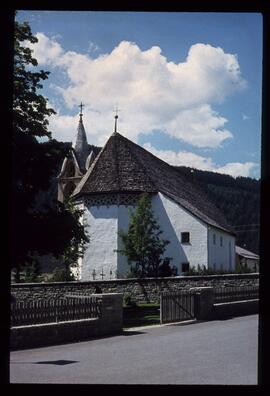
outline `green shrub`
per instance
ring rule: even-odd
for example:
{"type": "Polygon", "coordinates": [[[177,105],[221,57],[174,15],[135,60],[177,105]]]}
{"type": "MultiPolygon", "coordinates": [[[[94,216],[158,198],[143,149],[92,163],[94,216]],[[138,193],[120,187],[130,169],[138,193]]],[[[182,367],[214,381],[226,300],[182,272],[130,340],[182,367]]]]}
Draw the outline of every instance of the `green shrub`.
{"type": "Polygon", "coordinates": [[[221,269],[215,270],[212,268],[207,269],[204,265],[200,266],[202,265],[199,264],[196,269],[193,265],[186,274],[185,272],[185,276],[206,275],[213,275],[232,274],[236,273],[234,274],[248,273],[253,272],[248,268],[240,265],[236,265],[235,270],[225,270],[221,269]]]}
{"type": "Polygon", "coordinates": [[[133,300],[131,295],[129,294],[125,294],[124,297],[124,305],[127,306],[135,306],[137,305],[136,301],[133,300]]]}
{"type": "Polygon", "coordinates": [[[50,279],[51,282],[71,281],[74,281],[75,279],[73,274],[69,271],[68,271],[64,268],[56,268],[53,272],[52,276],[50,279]]]}

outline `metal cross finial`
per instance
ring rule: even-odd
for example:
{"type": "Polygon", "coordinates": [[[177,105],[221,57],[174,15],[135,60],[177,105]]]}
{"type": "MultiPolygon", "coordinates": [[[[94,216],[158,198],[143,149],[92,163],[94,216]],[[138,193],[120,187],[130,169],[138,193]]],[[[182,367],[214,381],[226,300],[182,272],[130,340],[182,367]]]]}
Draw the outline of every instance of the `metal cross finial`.
{"type": "Polygon", "coordinates": [[[119,107],[116,107],[115,111],[114,109],[115,113],[115,117],[114,115],[115,121],[115,126],[114,133],[118,132],[117,131],[117,126],[118,112],[121,110],[117,108],[119,107]]]}
{"type": "Polygon", "coordinates": [[[82,115],[82,110],[85,105],[81,102],[81,104],[77,107],[80,107],[80,112],[79,117],[80,115],[80,121],[82,121],[82,117],[83,113],[82,115]]]}
{"type": "Polygon", "coordinates": [[[77,107],[80,107],[81,112],[80,110],[81,115],[82,114],[82,110],[85,105],[81,102],[81,104],[77,107]]]}

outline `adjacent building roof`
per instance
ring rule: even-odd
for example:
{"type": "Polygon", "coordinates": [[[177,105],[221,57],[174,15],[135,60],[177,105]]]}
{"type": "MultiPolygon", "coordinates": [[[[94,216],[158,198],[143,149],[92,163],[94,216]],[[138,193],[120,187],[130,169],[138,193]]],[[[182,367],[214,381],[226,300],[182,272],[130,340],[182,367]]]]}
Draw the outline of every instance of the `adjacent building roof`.
{"type": "Polygon", "coordinates": [[[101,193],[130,192],[145,192],[154,193],[161,192],[179,204],[194,215],[206,223],[213,226],[233,234],[233,232],[222,213],[213,204],[197,184],[190,182],[186,176],[181,174],[173,167],[118,133],[114,132],[96,158],[72,194],[74,198],[84,195],[101,193]]]}
{"type": "Polygon", "coordinates": [[[254,259],[259,260],[259,256],[256,254],[252,252],[242,248],[238,246],[235,246],[236,254],[238,254],[238,255],[248,259],[254,259]]]}

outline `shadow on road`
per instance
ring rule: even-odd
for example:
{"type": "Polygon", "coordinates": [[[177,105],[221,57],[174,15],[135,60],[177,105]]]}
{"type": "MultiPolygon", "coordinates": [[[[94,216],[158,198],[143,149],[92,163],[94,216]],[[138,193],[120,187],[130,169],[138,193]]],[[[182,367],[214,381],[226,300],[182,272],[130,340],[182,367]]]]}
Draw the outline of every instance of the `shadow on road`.
{"type": "Polygon", "coordinates": [[[138,335],[142,334],[146,334],[145,332],[141,331],[135,331],[123,330],[123,333],[122,331],[121,335],[128,336],[138,335]]]}
{"type": "Polygon", "coordinates": [[[61,366],[69,364],[77,363],[79,361],[65,360],[55,360],[53,361],[44,361],[34,362],[37,364],[44,364],[59,365],[61,366]]]}
{"type": "Polygon", "coordinates": [[[62,366],[70,364],[78,363],[80,361],[64,360],[53,360],[51,361],[47,361],[29,362],[10,362],[13,364],[38,364],[53,365],[57,365],[62,366]]]}

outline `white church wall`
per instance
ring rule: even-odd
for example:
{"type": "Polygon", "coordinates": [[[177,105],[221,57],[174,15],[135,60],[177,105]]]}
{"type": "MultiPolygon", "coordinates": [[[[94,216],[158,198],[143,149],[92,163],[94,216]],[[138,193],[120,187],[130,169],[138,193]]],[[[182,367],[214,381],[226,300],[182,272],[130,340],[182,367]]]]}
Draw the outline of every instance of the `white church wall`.
{"type": "Polygon", "coordinates": [[[209,234],[208,236],[209,256],[209,267],[213,269],[230,271],[235,269],[235,237],[219,229],[209,226],[208,230],[209,234]]]}
{"type": "MultiPolygon", "coordinates": [[[[122,231],[126,232],[128,230],[129,222],[129,210],[134,210],[134,206],[129,206],[119,205],[118,210],[118,232],[122,231]]],[[[117,261],[118,277],[121,278],[125,278],[127,273],[130,269],[130,266],[128,265],[127,258],[123,255],[119,253],[118,252],[117,261]]],[[[118,236],[118,249],[122,249],[122,242],[121,237],[118,236]]]]}
{"type": "MultiPolygon", "coordinates": [[[[197,268],[198,265],[219,269],[235,269],[235,238],[229,234],[225,233],[218,229],[210,227],[162,193],[158,193],[152,197],[152,207],[155,215],[163,232],[161,237],[170,241],[164,256],[172,257],[171,264],[176,267],[179,275],[183,274],[182,269],[182,263],[189,263],[189,266],[197,268]],[[184,232],[188,232],[190,236],[190,243],[182,243],[180,234],[184,232]],[[216,233],[216,244],[213,243],[213,234],[216,233]],[[220,246],[220,237],[222,237],[222,246],[220,246]]],[[[112,205],[108,206],[102,205],[100,206],[90,206],[85,208],[84,217],[84,224],[90,238],[90,241],[85,251],[83,259],[79,261],[77,272],[78,279],[85,280],[93,280],[93,269],[96,274],[95,279],[102,279],[102,273],[104,274],[103,279],[107,279],[124,278],[129,270],[129,266],[126,257],[115,251],[121,248],[121,239],[118,234],[119,230],[127,231],[129,223],[129,210],[135,208],[131,206],[119,205],[112,205]]]]}
{"type": "Polygon", "coordinates": [[[179,205],[169,198],[161,193],[159,193],[152,198],[152,205],[155,215],[159,222],[162,232],[163,230],[162,238],[166,239],[170,241],[165,254],[167,256],[172,257],[171,264],[172,265],[176,266],[179,276],[182,272],[182,263],[189,263],[190,267],[195,266],[197,268],[198,264],[207,266],[208,259],[207,248],[207,226],[179,205]],[[190,243],[181,243],[181,232],[190,232],[190,243]]]}
{"type": "Polygon", "coordinates": [[[86,230],[90,239],[84,254],[81,271],[81,280],[93,280],[93,270],[95,270],[96,275],[95,280],[102,280],[102,273],[104,274],[103,279],[107,279],[114,278],[117,270],[117,254],[114,249],[117,249],[118,215],[118,209],[117,205],[105,206],[90,206],[85,208],[84,219],[86,230]]]}

